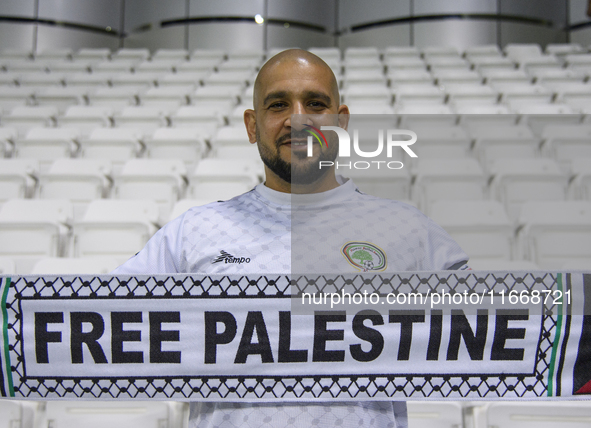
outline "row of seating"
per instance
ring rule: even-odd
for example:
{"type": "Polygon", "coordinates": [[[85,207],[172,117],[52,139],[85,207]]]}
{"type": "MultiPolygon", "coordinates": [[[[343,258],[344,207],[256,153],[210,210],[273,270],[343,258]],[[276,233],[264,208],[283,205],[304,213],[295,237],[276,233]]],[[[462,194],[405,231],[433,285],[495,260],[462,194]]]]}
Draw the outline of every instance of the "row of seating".
{"type": "MultiPolygon", "coordinates": [[[[163,222],[157,201],[150,199],[98,199],[90,201],[81,219],[74,219],[74,204],[64,199],[10,199],[0,208],[0,255],[13,260],[15,273],[29,274],[37,262],[48,257],[107,257],[110,268],[123,262],[138,251],[166,220],[177,216],[194,206],[202,205],[207,201],[187,199],[176,202],[171,214],[163,222]]],[[[476,200],[440,200],[431,205],[430,216],[446,230],[470,256],[472,267],[476,269],[523,269],[530,268],[553,269],[586,268],[591,258],[591,201],[531,200],[522,203],[517,218],[512,222],[501,202],[476,200]]],[[[44,263],[43,268],[52,270],[41,272],[38,267],[36,273],[81,273],[69,269],[79,269],[76,263],[55,265],[44,263]],[[56,268],[65,271],[56,272],[56,268]]]]}
{"type": "MultiPolygon", "coordinates": [[[[152,401],[113,401],[109,402],[87,401],[49,401],[41,402],[10,400],[0,400],[0,411],[4,417],[0,421],[0,428],[46,428],[55,427],[72,428],[82,426],[89,428],[124,425],[129,428],[184,428],[187,422],[188,404],[152,401]]],[[[587,401],[541,402],[519,402],[515,401],[495,402],[411,401],[407,402],[409,426],[413,428],[485,428],[492,427],[515,428],[552,428],[558,425],[564,428],[583,428],[591,424],[591,403],[587,401]]]]}

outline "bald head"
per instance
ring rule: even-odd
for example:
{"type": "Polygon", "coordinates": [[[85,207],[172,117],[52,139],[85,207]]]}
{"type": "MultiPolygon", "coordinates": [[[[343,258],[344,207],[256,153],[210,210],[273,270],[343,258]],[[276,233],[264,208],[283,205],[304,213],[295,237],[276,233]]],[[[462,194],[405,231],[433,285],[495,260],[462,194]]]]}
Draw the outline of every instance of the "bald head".
{"type": "Polygon", "coordinates": [[[259,109],[259,104],[266,88],[266,82],[272,79],[280,73],[285,73],[287,70],[295,75],[301,75],[309,77],[311,79],[325,79],[329,87],[326,88],[338,105],[339,99],[338,83],[331,68],[319,57],[307,51],[299,49],[290,49],[281,52],[268,60],[260,70],[255,81],[254,88],[254,96],[253,101],[255,110],[259,109]]]}

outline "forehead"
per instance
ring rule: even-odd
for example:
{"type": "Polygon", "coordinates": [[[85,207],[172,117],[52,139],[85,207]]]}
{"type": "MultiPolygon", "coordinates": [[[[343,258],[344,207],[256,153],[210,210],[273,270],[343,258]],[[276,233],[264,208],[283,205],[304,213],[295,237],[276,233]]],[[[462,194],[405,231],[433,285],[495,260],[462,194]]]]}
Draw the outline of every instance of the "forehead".
{"type": "Polygon", "coordinates": [[[303,60],[295,61],[281,62],[272,66],[270,69],[266,70],[260,80],[259,95],[261,102],[267,94],[280,91],[288,93],[295,96],[307,93],[311,91],[325,93],[334,99],[333,86],[333,76],[331,71],[325,67],[303,60]]]}

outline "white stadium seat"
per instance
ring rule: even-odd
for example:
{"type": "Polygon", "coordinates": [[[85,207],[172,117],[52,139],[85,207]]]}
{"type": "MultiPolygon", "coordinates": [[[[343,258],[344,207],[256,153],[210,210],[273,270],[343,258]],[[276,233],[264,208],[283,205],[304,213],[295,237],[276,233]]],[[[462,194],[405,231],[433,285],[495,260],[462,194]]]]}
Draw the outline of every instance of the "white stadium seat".
{"type": "Polygon", "coordinates": [[[145,73],[158,74],[170,73],[174,72],[176,66],[182,62],[175,59],[160,59],[158,60],[144,61],[138,64],[134,69],[134,73],[139,74],[145,73]]]}
{"type": "Polygon", "coordinates": [[[496,105],[499,96],[497,91],[493,88],[489,86],[467,82],[468,83],[459,83],[445,84],[444,89],[448,96],[448,103],[452,104],[456,107],[462,105],[482,105],[487,104],[496,105]]]}
{"type": "Polygon", "coordinates": [[[427,159],[420,159],[415,166],[416,178],[413,188],[413,198],[418,204],[419,208],[428,214],[432,204],[439,200],[484,200],[487,195],[487,181],[480,165],[475,159],[447,159],[443,160],[427,159]]]}
{"type": "Polygon", "coordinates": [[[88,159],[106,159],[112,162],[113,166],[113,171],[118,172],[125,161],[138,156],[143,147],[141,142],[143,135],[140,129],[128,127],[130,128],[98,128],[92,131],[89,136],[80,140],[80,157],[88,159]]]}
{"type": "Polygon", "coordinates": [[[46,171],[54,160],[62,158],[70,158],[77,150],[80,137],[80,130],[72,128],[31,128],[23,138],[16,139],[14,153],[15,157],[23,159],[36,159],[39,163],[40,171],[46,171]]]}
{"type": "Polygon", "coordinates": [[[235,158],[256,159],[259,155],[256,145],[250,144],[246,130],[245,125],[239,125],[235,126],[220,127],[211,141],[212,150],[214,155],[219,158],[235,158]]]}
{"type": "Polygon", "coordinates": [[[479,45],[467,47],[464,52],[466,57],[477,56],[501,56],[502,54],[501,50],[499,49],[498,45],[494,44],[490,44],[486,45],[479,45]]]}
{"type": "Polygon", "coordinates": [[[151,107],[137,106],[135,107],[127,107],[117,113],[113,117],[114,125],[117,127],[123,127],[140,128],[148,130],[153,130],[157,128],[167,126],[168,122],[167,115],[167,109],[156,107],[151,107]]]}
{"type": "Polygon", "coordinates": [[[140,61],[133,59],[120,59],[116,61],[104,60],[92,65],[92,71],[94,72],[98,71],[102,72],[119,73],[131,73],[135,65],[137,65],[140,61]]]}
{"type": "Polygon", "coordinates": [[[538,402],[525,401],[511,402],[495,402],[485,403],[475,408],[474,423],[474,428],[500,427],[505,428],[552,428],[556,427],[567,428],[581,428],[588,427],[591,423],[591,407],[588,401],[568,401],[562,400],[554,402],[550,401],[538,402]]]}
{"type": "Polygon", "coordinates": [[[497,159],[512,158],[534,158],[540,155],[539,147],[541,140],[533,134],[530,128],[524,125],[504,126],[487,125],[485,126],[471,126],[470,133],[474,140],[474,153],[484,166],[497,159]]]}
{"type": "Polygon", "coordinates": [[[312,47],[307,50],[317,56],[318,56],[325,61],[340,61],[341,57],[341,53],[339,48],[333,47],[312,47]]]}
{"type": "Polygon", "coordinates": [[[140,105],[145,106],[157,106],[157,107],[173,109],[189,103],[189,96],[195,89],[194,85],[189,85],[185,86],[174,86],[151,88],[139,94],[140,105]]]}
{"type": "Polygon", "coordinates": [[[473,70],[465,69],[461,70],[453,69],[439,68],[434,71],[432,70],[433,78],[434,76],[438,84],[442,85],[446,85],[453,84],[474,84],[474,85],[482,83],[483,77],[477,72],[473,70]]]}
{"type": "Polygon", "coordinates": [[[207,59],[215,59],[221,61],[226,57],[226,53],[224,50],[216,49],[196,49],[190,54],[190,59],[202,60],[207,59]]]}
{"type": "Polygon", "coordinates": [[[96,159],[58,159],[52,164],[47,173],[39,174],[38,197],[42,199],[68,199],[73,204],[75,220],[81,218],[88,204],[93,200],[108,196],[111,183],[111,166],[109,161],[96,159]]]}
{"type": "Polygon", "coordinates": [[[183,106],[170,116],[171,123],[173,127],[196,127],[202,130],[202,134],[213,134],[216,128],[220,126],[224,123],[224,114],[227,110],[227,107],[223,105],[212,106],[208,106],[206,102],[200,105],[183,106]]]}
{"type": "Polygon", "coordinates": [[[114,74],[109,72],[95,72],[91,73],[68,73],[65,77],[65,81],[66,87],[84,87],[90,92],[92,88],[99,87],[107,87],[110,83],[110,81],[114,74]]]}
{"type": "Polygon", "coordinates": [[[53,106],[25,106],[21,107],[16,107],[7,115],[2,116],[2,125],[16,128],[19,132],[20,135],[24,135],[29,128],[38,127],[53,127],[56,121],[56,118],[58,114],[58,109],[53,106]]]}
{"type": "Polygon", "coordinates": [[[167,87],[185,87],[188,85],[194,86],[193,90],[194,89],[201,85],[203,79],[209,75],[209,72],[197,71],[188,72],[182,71],[184,72],[180,72],[169,74],[165,74],[159,77],[157,81],[158,87],[162,88],[167,87]]]}
{"type": "Polygon", "coordinates": [[[6,128],[0,128],[0,159],[11,156],[13,151],[14,143],[18,135],[17,129],[8,127],[6,128]]]}
{"type": "Polygon", "coordinates": [[[432,159],[452,159],[465,158],[470,156],[472,141],[464,129],[459,126],[419,126],[411,129],[417,134],[417,143],[412,146],[412,150],[417,154],[418,158],[423,159],[427,158],[432,159]]]}
{"type": "Polygon", "coordinates": [[[119,110],[125,107],[137,105],[138,101],[139,89],[131,87],[99,87],[88,92],[88,101],[90,106],[97,106],[108,107],[114,110],[119,110]]]}
{"type": "Polygon", "coordinates": [[[463,419],[462,407],[459,402],[435,402],[426,403],[422,402],[407,402],[407,408],[409,423],[409,427],[414,428],[457,428],[463,426],[463,419]]]}
{"type": "Polygon", "coordinates": [[[416,46],[390,46],[385,48],[383,52],[383,56],[385,60],[392,58],[401,58],[406,57],[415,58],[419,58],[421,54],[419,50],[416,46]]]}
{"type": "Polygon", "coordinates": [[[571,183],[572,191],[576,198],[591,202],[591,157],[582,157],[572,160],[571,170],[573,175],[573,179],[571,183]]]}
{"type": "Polygon", "coordinates": [[[239,159],[203,159],[197,166],[189,178],[189,186],[187,190],[187,198],[197,199],[211,201],[223,200],[228,199],[250,190],[260,182],[259,174],[260,172],[260,161],[256,161],[239,159]]]}
{"type": "Polygon", "coordinates": [[[34,265],[31,272],[32,275],[76,275],[107,274],[116,268],[119,264],[117,260],[113,257],[107,256],[98,256],[94,257],[79,257],[75,258],[67,257],[51,257],[43,258],[34,265]]]}
{"type": "Polygon", "coordinates": [[[159,213],[158,204],[152,200],[116,200],[100,199],[90,203],[83,219],[74,223],[73,230],[72,246],[69,255],[76,257],[101,256],[111,256],[116,258],[118,263],[122,263],[141,249],[152,235],[156,232],[159,213]]]}
{"type": "Polygon", "coordinates": [[[111,59],[116,61],[124,59],[146,60],[150,57],[150,53],[149,49],[145,48],[119,48],[115,53],[111,55],[111,59]]]}
{"type": "Polygon", "coordinates": [[[178,128],[157,128],[152,135],[144,138],[145,151],[144,155],[148,158],[159,159],[179,159],[185,162],[189,166],[194,165],[197,161],[203,157],[207,149],[205,141],[210,136],[210,132],[204,132],[203,128],[195,127],[182,127],[178,128]]]}
{"type": "Polygon", "coordinates": [[[560,170],[559,164],[550,159],[512,159],[508,158],[498,160],[490,164],[490,171],[492,175],[490,186],[491,196],[505,204],[506,209],[511,219],[518,218],[521,207],[527,201],[562,201],[566,199],[568,184],[568,176],[560,170]]]}
{"type": "MultiPolygon", "coordinates": [[[[0,256],[0,275],[16,274],[16,265],[12,259],[13,258],[0,256]]],[[[2,409],[2,402],[0,399],[0,409],[2,409]]],[[[10,428],[11,428],[9,424],[8,426],[10,428]]]]}
{"type": "Polygon", "coordinates": [[[152,56],[152,60],[168,59],[187,60],[189,56],[189,51],[185,49],[157,49],[152,56]]]}
{"type": "Polygon", "coordinates": [[[449,105],[439,104],[406,104],[398,105],[395,105],[395,111],[400,117],[400,126],[412,129],[416,127],[429,126],[454,126],[457,122],[457,116],[449,105]]]}
{"type": "Polygon", "coordinates": [[[403,104],[406,106],[412,105],[435,104],[444,104],[446,96],[445,92],[439,86],[416,85],[408,84],[406,85],[398,85],[393,90],[395,102],[403,104]]]}
{"type": "Polygon", "coordinates": [[[49,256],[62,256],[65,252],[69,229],[73,216],[73,208],[68,200],[39,200],[13,199],[6,202],[0,210],[0,255],[10,257],[15,261],[17,273],[22,274],[30,272],[31,268],[38,259],[49,256]]]}
{"type": "Polygon", "coordinates": [[[523,70],[510,68],[491,68],[489,69],[485,69],[479,70],[480,74],[485,78],[486,83],[490,85],[495,84],[528,84],[532,82],[532,76],[523,70]]]}
{"type": "Polygon", "coordinates": [[[57,107],[62,113],[68,107],[74,105],[86,105],[86,98],[88,91],[85,87],[52,87],[39,90],[35,94],[35,100],[38,105],[52,105],[57,107]]]}
{"type": "Polygon", "coordinates": [[[389,69],[387,73],[387,77],[390,83],[390,86],[394,88],[398,85],[411,84],[419,84],[432,85],[434,81],[434,78],[431,73],[425,70],[409,70],[389,69]]]}
{"type": "Polygon", "coordinates": [[[369,84],[359,85],[351,85],[342,91],[343,102],[346,104],[353,103],[370,103],[391,105],[392,101],[392,94],[389,88],[382,84],[369,84]]]}
{"type": "Polygon", "coordinates": [[[80,48],[77,52],[73,54],[73,58],[80,60],[82,59],[93,60],[105,60],[110,57],[111,53],[110,49],[106,48],[80,48]]]}
{"type": "Polygon", "coordinates": [[[113,114],[113,109],[107,106],[72,106],[67,108],[64,114],[58,118],[58,125],[61,127],[73,127],[81,130],[81,132],[86,134],[92,131],[92,129],[100,127],[110,127],[113,114]]]}
{"type": "Polygon", "coordinates": [[[2,90],[0,92],[0,113],[9,111],[14,107],[30,105],[33,103],[33,99],[35,92],[34,88],[20,87],[2,86],[2,90]]]}
{"type": "Polygon", "coordinates": [[[32,196],[36,185],[39,168],[39,164],[37,160],[33,159],[0,159],[0,204],[9,199],[18,198],[23,198],[32,196]]]}
{"type": "Polygon", "coordinates": [[[470,263],[474,260],[483,261],[508,261],[512,259],[515,253],[514,248],[514,228],[506,213],[503,205],[497,201],[448,201],[443,200],[432,203],[429,216],[438,224],[445,229],[470,257],[470,263]]]}
{"type": "Polygon", "coordinates": [[[139,159],[132,159],[125,163],[120,174],[115,176],[112,197],[118,199],[134,200],[139,199],[152,199],[158,203],[160,210],[159,224],[164,223],[173,207],[174,203],[184,196],[185,189],[187,185],[187,172],[183,160],[139,159]]]}
{"type": "Polygon", "coordinates": [[[146,89],[155,86],[158,79],[163,73],[127,73],[123,73],[115,74],[110,80],[113,87],[129,87],[139,89],[146,89]]]}
{"type": "Polygon", "coordinates": [[[395,57],[385,59],[384,64],[389,72],[393,70],[408,70],[406,71],[415,70],[419,71],[426,70],[426,65],[424,61],[420,58],[416,57],[400,57],[402,58],[395,57]]]}

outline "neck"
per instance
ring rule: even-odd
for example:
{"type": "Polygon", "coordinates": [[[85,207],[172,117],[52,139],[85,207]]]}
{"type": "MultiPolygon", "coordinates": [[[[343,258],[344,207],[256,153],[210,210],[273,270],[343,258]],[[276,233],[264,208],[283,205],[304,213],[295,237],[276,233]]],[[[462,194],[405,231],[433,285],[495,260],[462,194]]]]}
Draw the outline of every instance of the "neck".
{"type": "Polygon", "coordinates": [[[292,184],[283,180],[265,166],[265,185],[273,190],[285,193],[300,194],[310,194],[323,192],[337,188],[339,184],[336,179],[335,174],[334,167],[331,167],[329,171],[317,181],[309,184],[292,184]]]}

